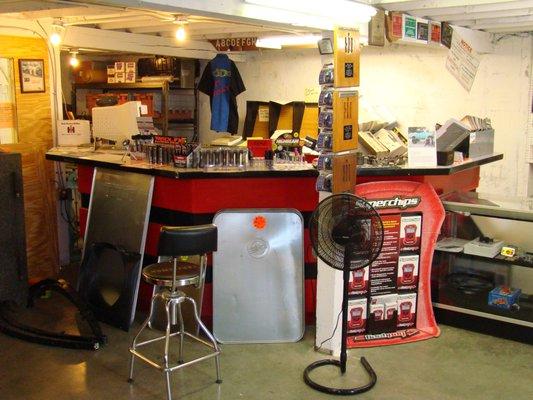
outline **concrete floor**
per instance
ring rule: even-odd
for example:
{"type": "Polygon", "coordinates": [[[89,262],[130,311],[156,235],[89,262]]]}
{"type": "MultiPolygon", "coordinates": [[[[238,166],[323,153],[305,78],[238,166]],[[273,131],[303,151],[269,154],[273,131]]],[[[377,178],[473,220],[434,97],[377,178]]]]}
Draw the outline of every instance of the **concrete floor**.
{"type": "MultiPolygon", "coordinates": [[[[350,351],[348,373],[341,377],[334,367],[316,373],[316,377],[331,385],[348,386],[359,384],[366,378],[357,359],[363,354],[378,373],[378,382],[374,389],[356,397],[360,399],[513,399],[533,399],[533,346],[496,338],[441,325],[442,333],[440,338],[417,343],[390,347],[350,351]]],[[[164,377],[160,373],[137,360],[134,384],[127,383],[128,363],[128,347],[138,324],[128,333],[103,325],[110,344],[95,352],[53,348],[28,343],[0,334],[0,400],[22,399],[26,400],[67,399],[115,400],[124,399],[165,399],[164,377]]],[[[313,351],[313,329],[308,328],[304,340],[290,344],[250,345],[223,345],[221,359],[223,383],[218,386],[215,381],[214,361],[210,360],[190,367],[173,375],[173,399],[196,400],[277,399],[281,400],[312,399],[331,399],[335,397],[314,392],[302,382],[302,372],[308,364],[325,356],[313,351]]],[[[58,324],[74,321],[74,315],[60,306],[52,320],[58,324]]],[[[186,358],[201,354],[204,348],[194,343],[186,343],[186,358]]],[[[148,353],[156,356],[160,350],[157,346],[148,353]]],[[[49,318],[42,315],[38,318],[29,316],[35,320],[49,318]]]]}

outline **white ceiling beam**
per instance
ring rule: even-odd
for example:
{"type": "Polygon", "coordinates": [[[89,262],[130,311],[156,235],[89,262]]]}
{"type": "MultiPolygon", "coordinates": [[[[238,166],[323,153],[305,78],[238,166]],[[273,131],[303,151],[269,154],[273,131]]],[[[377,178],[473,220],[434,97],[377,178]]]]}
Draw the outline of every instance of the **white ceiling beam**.
{"type": "MultiPolygon", "coordinates": [[[[188,37],[197,37],[214,36],[216,38],[236,37],[238,34],[240,37],[247,36],[256,36],[265,32],[273,32],[267,28],[257,28],[257,30],[251,30],[249,26],[243,26],[241,27],[224,28],[212,29],[192,29],[186,28],[186,32],[188,37]],[[247,35],[243,35],[244,32],[247,35]]],[[[159,31],[160,36],[167,37],[172,37],[176,28],[172,30],[159,31]]]]}
{"type": "Polygon", "coordinates": [[[525,16],[512,17],[502,18],[490,18],[478,20],[469,20],[451,21],[452,24],[462,26],[466,26],[472,29],[485,29],[491,26],[511,26],[514,24],[521,24],[526,23],[533,22],[533,15],[527,15],[525,16]]]}
{"type": "Polygon", "coordinates": [[[438,15],[467,14],[482,12],[497,12],[528,8],[533,7],[533,0],[522,0],[520,1],[508,1],[504,3],[463,6],[451,7],[440,7],[417,10],[412,10],[410,14],[421,17],[428,17],[432,18],[438,15]]]}
{"type": "Polygon", "coordinates": [[[143,18],[135,19],[129,20],[131,19],[121,21],[102,23],[98,23],[98,28],[107,30],[124,29],[130,29],[135,28],[155,26],[161,26],[164,22],[160,19],[153,17],[144,16],[143,18]]]}
{"type": "Polygon", "coordinates": [[[140,23],[137,21],[145,21],[149,17],[145,15],[127,15],[124,14],[116,16],[110,16],[106,15],[99,17],[88,17],[64,18],[63,20],[65,25],[97,25],[100,29],[102,25],[114,25],[118,26],[122,25],[126,25],[129,23],[140,23]]]}
{"type": "Polygon", "coordinates": [[[466,6],[466,7],[482,5],[505,3],[509,3],[509,0],[399,0],[375,0],[370,3],[375,6],[381,6],[387,10],[408,12],[408,11],[451,7],[466,6]]]}
{"type": "MultiPolygon", "coordinates": [[[[198,32],[205,31],[209,33],[213,33],[220,32],[221,35],[227,34],[232,32],[255,31],[261,31],[269,28],[244,24],[212,23],[190,23],[184,26],[187,32],[198,32]]],[[[174,31],[178,28],[178,24],[170,23],[151,27],[129,29],[128,32],[135,33],[150,33],[174,31]]]]}
{"type": "Polygon", "coordinates": [[[449,21],[456,20],[460,17],[465,17],[469,20],[478,20],[486,18],[503,17],[508,17],[529,15],[533,15],[533,8],[519,8],[521,9],[495,11],[466,13],[456,14],[447,14],[430,16],[432,20],[441,21],[449,21]]]}
{"type": "Polygon", "coordinates": [[[78,7],[77,3],[72,5],[64,3],[62,4],[58,2],[41,0],[42,1],[34,0],[3,0],[0,4],[0,13],[7,13],[24,12],[44,10],[49,10],[72,7],[78,7]]]}
{"type": "Polygon", "coordinates": [[[86,7],[79,6],[81,7],[74,7],[51,9],[34,11],[30,11],[22,12],[23,16],[29,19],[57,18],[75,17],[82,15],[86,17],[98,16],[103,14],[108,15],[118,15],[115,9],[115,14],[109,14],[113,12],[106,8],[91,7],[85,6],[86,7]]]}
{"type": "Polygon", "coordinates": [[[488,29],[485,31],[497,34],[498,33],[504,34],[507,33],[514,33],[529,32],[533,31],[533,24],[528,24],[530,25],[526,25],[517,27],[516,26],[503,28],[498,28],[488,29]]]}
{"type": "MultiPolygon", "coordinates": [[[[178,25],[171,22],[166,22],[159,21],[158,25],[151,25],[142,27],[132,28],[128,28],[128,32],[135,33],[151,33],[175,30],[178,28],[178,25]]],[[[201,22],[197,23],[189,23],[184,26],[186,30],[201,29],[208,29],[214,27],[220,27],[220,24],[201,22]]],[[[224,27],[228,25],[225,23],[224,27]]]]}
{"type": "Polygon", "coordinates": [[[520,23],[506,23],[504,22],[500,23],[482,24],[476,25],[476,29],[484,30],[488,30],[491,29],[491,30],[503,28],[518,28],[530,26],[532,22],[533,24],[533,20],[529,21],[527,21],[520,23]]]}
{"type": "MultiPolygon", "coordinates": [[[[276,29],[290,30],[295,28],[293,24],[288,22],[276,22],[265,19],[267,15],[255,15],[249,10],[258,8],[239,0],[134,0],[69,0],[73,2],[122,7],[129,9],[138,9],[155,10],[170,13],[178,13],[208,17],[233,22],[242,22],[259,25],[276,29]]],[[[303,26],[297,26],[301,30],[306,28],[303,26]]],[[[284,14],[292,14],[288,12],[284,14]]],[[[291,13],[296,15],[299,13],[291,13]]]]}
{"type": "MultiPolygon", "coordinates": [[[[215,49],[210,43],[203,41],[197,41],[189,40],[179,44],[175,39],[159,37],[151,35],[145,35],[128,33],[81,27],[69,26],[66,30],[62,45],[65,47],[124,52],[143,54],[153,54],[189,58],[208,59],[212,59],[217,53],[215,49]]],[[[233,55],[234,61],[245,61],[245,55],[233,55]]]]}

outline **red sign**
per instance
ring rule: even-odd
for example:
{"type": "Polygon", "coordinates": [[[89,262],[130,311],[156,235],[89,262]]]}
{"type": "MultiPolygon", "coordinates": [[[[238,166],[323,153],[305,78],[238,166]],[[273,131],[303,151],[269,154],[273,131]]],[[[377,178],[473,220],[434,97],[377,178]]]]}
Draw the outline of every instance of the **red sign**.
{"type": "Polygon", "coordinates": [[[210,40],[211,44],[215,47],[217,51],[250,51],[257,50],[256,43],[258,37],[243,37],[239,38],[226,38],[210,40]]]}

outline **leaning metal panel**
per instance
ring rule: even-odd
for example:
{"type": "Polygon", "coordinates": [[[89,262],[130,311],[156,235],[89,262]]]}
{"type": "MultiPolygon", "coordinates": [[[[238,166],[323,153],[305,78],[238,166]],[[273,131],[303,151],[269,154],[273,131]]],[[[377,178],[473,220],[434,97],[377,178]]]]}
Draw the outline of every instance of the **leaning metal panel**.
{"type": "Polygon", "coordinates": [[[300,340],[304,333],[304,278],[303,219],[298,210],[286,209],[239,209],[234,210],[223,210],[215,215],[213,222],[218,228],[218,251],[213,254],[213,331],[217,340],[223,343],[251,343],[292,342],[300,340]]]}

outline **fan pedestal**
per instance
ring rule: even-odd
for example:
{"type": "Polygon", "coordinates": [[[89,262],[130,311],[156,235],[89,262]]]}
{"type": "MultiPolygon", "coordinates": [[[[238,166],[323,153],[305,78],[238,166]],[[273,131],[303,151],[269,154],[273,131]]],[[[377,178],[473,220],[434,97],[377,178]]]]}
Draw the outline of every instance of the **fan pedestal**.
{"type": "Polygon", "coordinates": [[[343,290],[342,313],[341,351],[340,360],[328,359],[317,361],[309,365],[304,371],[303,377],[306,384],[316,390],[324,393],[336,395],[356,395],[370,390],[377,383],[377,375],[371,366],[365,358],[361,357],[360,361],[370,378],[370,381],[364,385],[352,388],[335,388],[322,385],[312,380],[309,374],[314,370],[324,366],[331,365],[338,366],[342,374],[346,373],[347,355],[347,326],[348,304],[348,290],[350,270],[350,264],[348,254],[345,254],[345,265],[343,271],[343,290]]]}

